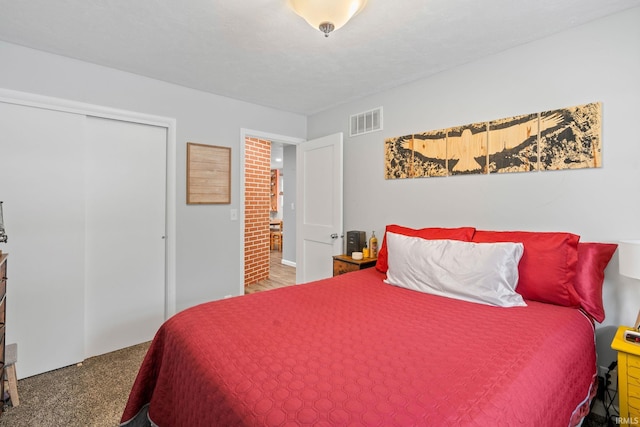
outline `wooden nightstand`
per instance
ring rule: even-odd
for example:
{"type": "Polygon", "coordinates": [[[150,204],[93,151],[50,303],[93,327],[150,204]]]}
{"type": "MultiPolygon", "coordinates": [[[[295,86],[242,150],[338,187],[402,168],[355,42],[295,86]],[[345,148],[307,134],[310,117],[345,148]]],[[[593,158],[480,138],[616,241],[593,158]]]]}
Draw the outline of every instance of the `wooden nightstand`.
{"type": "Polygon", "coordinates": [[[629,327],[622,326],[619,327],[611,345],[613,349],[618,351],[618,385],[619,395],[620,425],[626,426],[631,425],[638,425],[640,422],[640,345],[625,341],[623,335],[625,330],[634,329],[629,327]]]}
{"type": "Polygon", "coordinates": [[[6,304],[7,267],[7,260],[8,254],[6,253],[0,255],[0,376],[0,393],[2,393],[2,400],[0,400],[0,414],[2,414],[4,407],[4,402],[5,380],[4,382],[6,368],[5,365],[5,336],[6,304]]]}
{"type": "Polygon", "coordinates": [[[355,271],[367,268],[374,267],[377,261],[377,258],[365,258],[361,260],[355,260],[350,257],[352,256],[344,255],[334,255],[333,258],[333,276],[337,276],[348,272],[355,271]]]}

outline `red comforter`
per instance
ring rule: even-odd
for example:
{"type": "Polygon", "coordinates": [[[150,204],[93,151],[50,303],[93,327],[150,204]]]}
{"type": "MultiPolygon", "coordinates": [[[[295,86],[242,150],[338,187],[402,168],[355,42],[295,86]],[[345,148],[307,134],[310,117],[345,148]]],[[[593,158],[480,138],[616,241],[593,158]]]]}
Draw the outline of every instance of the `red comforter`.
{"type": "Polygon", "coordinates": [[[382,426],[486,426],[509,425],[538,426],[566,426],[578,420],[588,403],[596,373],[593,325],[579,310],[528,301],[528,307],[498,308],[419,293],[382,283],[383,275],[372,268],[317,282],[202,304],[177,314],[162,326],[150,347],[131,392],[122,420],[127,426],[145,425],[147,417],[158,426],[330,426],[353,425],[382,426]]]}

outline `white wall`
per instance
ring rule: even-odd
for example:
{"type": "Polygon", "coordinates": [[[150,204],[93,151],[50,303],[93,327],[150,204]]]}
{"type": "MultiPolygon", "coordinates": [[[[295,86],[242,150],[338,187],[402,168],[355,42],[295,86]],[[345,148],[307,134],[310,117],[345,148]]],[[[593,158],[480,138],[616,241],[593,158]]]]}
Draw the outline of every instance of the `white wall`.
{"type": "MultiPolygon", "coordinates": [[[[410,226],[454,226],[471,225],[484,229],[556,231],[567,231],[580,234],[583,241],[614,242],[621,239],[640,238],[640,134],[634,130],[639,115],[640,77],[640,8],[636,8],[465,65],[438,75],[320,113],[308,118],[308,137],[313,138],[340,131],[345,133],[345,189],[345,229],[375,230],[381,236],[386,223],[398,223],[410,226]],[[384,138],[583,104],[596,101],[603,102],[603,168],[553,172],[392,180],[384,180],[384,138]],[[384,107],[384,131],[348,138],[348,116],[379,106],[384,107]]],[[[606,324],[633,324],[640,304],[640,282],[618,276],[617,253],[606,271],[605,292],[606,324]]]]}
{"type": "MultiPolygon", "coordinates": [[[[111,69],[6,43],[0,41],[0,88],[4,88],[177,119],[177,241],[176,298],[178,311],[198,303],[237,294],[241,286],[240,268],[241,218],[237,221],[230,221],[230,209],[240,210],[240,128],[247,128],[275,134],[301,138],[306,137],[306,117],[222,97],[111,69]],[[232,205],[185,205],[186,142],[194,142],[232,147],[232,205]]],[[[12,284],[19,287],[19,278],[14,278],[12,284]]]]}
{"type": "Polygon", "coordinates": [[[296,262],[296,202],[296,145],[291,144],[289,145],[284,145],[283,152],[284,164],[283,162],[284,184],[283,190],[284,198],[282,208],[283,223],[285,228],[283,243],[283,261],[290,265],[295,264],[296,262]]]}

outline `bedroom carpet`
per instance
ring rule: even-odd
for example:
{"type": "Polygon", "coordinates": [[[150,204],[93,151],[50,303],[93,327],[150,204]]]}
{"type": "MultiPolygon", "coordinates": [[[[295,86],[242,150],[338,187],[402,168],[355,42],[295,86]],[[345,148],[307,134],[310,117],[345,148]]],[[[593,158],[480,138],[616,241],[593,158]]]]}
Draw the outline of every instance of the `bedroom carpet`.
{"type": "MultiPolygon", "coordinates": [[[[79,367],[75,365],[27,378],[18,381],[20,404],[17,408],[5,405],[5,413],[0,416],[0,427],[58,427],[63,426],[76,427],[113,427],[118,425],[129,393],[138,370],[150,343],[142,344],[85,360],[79,367]]],[[[19,360],[15,368],[19,369],[19,360]]]]}
{"type": "Polygon", "coordinates": [[[585,418],[585,419],[582,425],[582,427],[608,427],[609,425],[608,423],[607,425],[606,417],[597,414],[591,413],[585,418]]]}

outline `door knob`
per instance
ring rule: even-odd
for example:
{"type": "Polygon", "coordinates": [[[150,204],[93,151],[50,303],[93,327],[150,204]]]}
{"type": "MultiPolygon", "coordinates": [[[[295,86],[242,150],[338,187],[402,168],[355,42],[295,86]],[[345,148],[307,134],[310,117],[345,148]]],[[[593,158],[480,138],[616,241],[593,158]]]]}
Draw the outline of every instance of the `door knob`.
{"type": "Polygon", "coordinates": [[[338,238],[338,234],[336,233],[334,233],[329,236],[333,239],[337,239],[338,238]]]}

